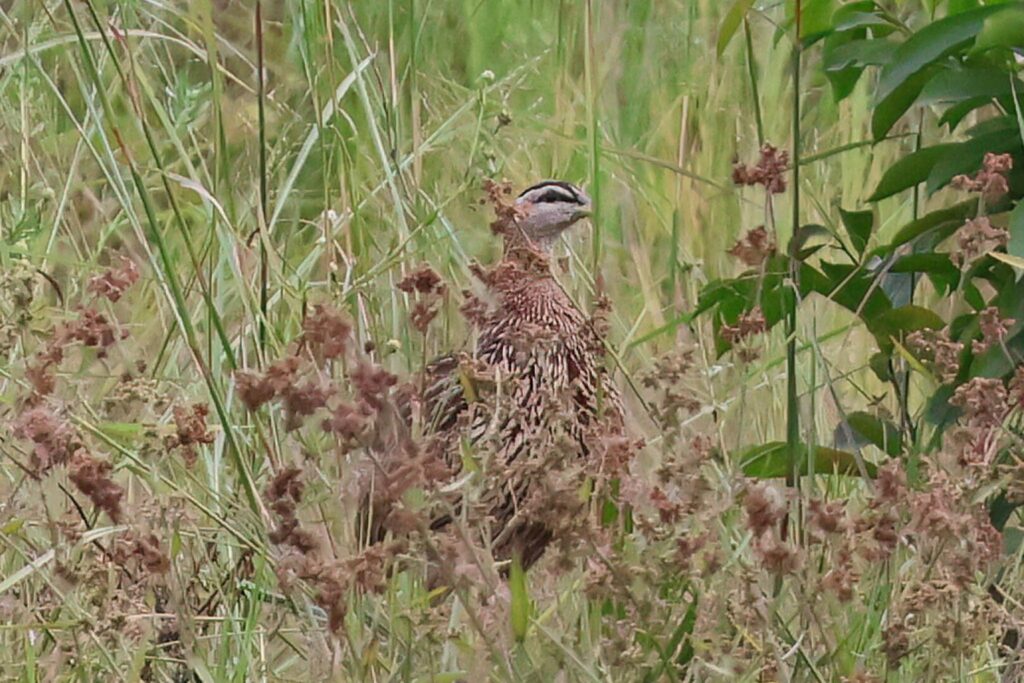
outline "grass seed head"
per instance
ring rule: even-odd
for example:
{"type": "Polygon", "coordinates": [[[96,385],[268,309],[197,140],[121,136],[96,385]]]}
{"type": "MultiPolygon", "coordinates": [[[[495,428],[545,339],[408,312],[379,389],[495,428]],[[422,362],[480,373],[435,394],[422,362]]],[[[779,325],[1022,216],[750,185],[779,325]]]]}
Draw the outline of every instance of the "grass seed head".
{"type": "Polygon", "coordinates": [[[87,286],[88,291],[98,297],[105,298],[112,302],[117,302],[129,288],[139,280],[139,272],[134,262],[122,255],[119,266],[108,269],[102,274],[90,279],[87,286]]]}

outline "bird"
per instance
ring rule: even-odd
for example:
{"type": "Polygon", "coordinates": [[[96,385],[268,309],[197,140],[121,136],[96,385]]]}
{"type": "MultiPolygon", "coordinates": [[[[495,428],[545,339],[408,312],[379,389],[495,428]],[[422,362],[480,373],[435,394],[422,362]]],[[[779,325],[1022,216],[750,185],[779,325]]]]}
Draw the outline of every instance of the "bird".
{"type": "MultiPolygon", "coordinates": [[[[437,358],[426,369],[422,404],[426,424],[433,433],[452,436],[446,459],[455,473],[463,469],[459,448],[460,424],[468,430],[469,444],[480,444],[489,434],[492,460],[507,479],[490,482],[491,497],[484,503],[490,510],[493,556],[507,567],[514,557],[525,570],[539,560],[555,533],[549,522],[524,516],[522,508],[545,465],[539,461],[554,449],[560,457],[583,459],[584,470],[591,455],[586,432],[599,420],[604,433],[623,433],[624,413],[621,397],[603,363],[604,342],[589,316],[583,314],[561,286],[552,269],[553,250],[563,234],[591,213],[592,200],[577,185],[561,180],[543,180],[524,189],[491,226],[503,241],[502,257],[492,268],[481,273],[493,306],[477,319],[478,333],[473,359],[503,388],[483,398],[460,369],[462,364],[455,354],[437,358]]],[[[452,522],[451,512],[434,518],[431,528],[439,530],[452,522]]]]}

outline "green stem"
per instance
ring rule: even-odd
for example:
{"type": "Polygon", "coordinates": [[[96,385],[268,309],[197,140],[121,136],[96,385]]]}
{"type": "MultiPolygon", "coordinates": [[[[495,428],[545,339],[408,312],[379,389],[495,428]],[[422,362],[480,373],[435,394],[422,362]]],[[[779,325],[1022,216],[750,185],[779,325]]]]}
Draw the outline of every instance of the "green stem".
{"type": "MultiPolygon", "coordinates": [[[[912,443],[916,443],[916,428],[911,417],[909,407],[910,375],[910,368],[904,364],[900,395],[900,406],[903,425],[912,443]]],[[[914,186],[913,195],[912,219],[916,221],[920,214],[920,184],[914,186]]],[[[919,113],[918,129],[915,139],[915,152],[921,150],[923,129],[924,109],[922,108],[919,113]]],[[[912,305],[919,275],[915,272],[911,274],[910,298],[908,303],[912,305]]],[[[909,474],[913,480],[916,475],[916,459],[908,463],[909,474]]]]}
{"type": "Polygon", "coordinates": [[[600,187],[600,139],[598,127],[594,69],[595,69],[593,0],[587,0],[586,5],[584,23],[586,43],[584,63],[589,146],[590,150],[590,193],[593,203],[593,212],[591,223],[593,227],[592,246],[592,266],[594,274],[600,272],[602,241],[600,213],[602,206],[600,187]]]}
{"type": "Polygon", "coordinates": [[[265,103],[265,78],[262,9],[262,0],[257,0],[255,10],[255,34],[257,53],[258,87],[257,94],[258,114],[259,170],[259,229],[262,236],[260,243],[260,313],[258,343],[261,354],[265,349],[267,338],[267,329],[269,294],[269,272],[267,246],[269,235],[266,230],[268,210],[265,103]]]}
{"type": "MultiPolygon", "coordinates": [[[[786,354],[787,364],[787,421],[786,438],[791,468],[789,485],[797,484],[799,468],[799,415],[796,368],[796,341],[797,319],[796,301],[795,301],[786,318],[787,347],[786,354]]],[[[800,159],[801,152],[800,137],[800,79],[802,44],[800,35],[801,27],[801,0],[795,0],[796,33],[794,54],[793,81],[794,86],[792,126],[793,146],[791,158],[795,160],[800,159]]],[[[792,234],[796,236],[800,225],[800,166],[794,162],[792,169],[792,234]]],[[[795,250],[796,241],[790,238],[791,250],[789,262],[791,285],[795,291],[799,291],[799,273],[795,250]]]]}
{"type": "Polygon", "coordinates": [[[762,113],[760,104],[755,61],[750,27],[748,18],[744,18],[743,22],[747,53],[747,60],[748,74],[751,85],[751,92],[755,115],[759,147],[764,145],[765,141],[764,129],[762,113]]]}
{"type": "MultiPolygon", "coordinates": [[[[166,293],[173,307],[177,324],[193,359],[206,384],[217,415],[224,428],[226,449],[234,461],[250,507],[261,521],[266,520],[268,514],[262,504],[252,471],[232,428],[226,402],[221,393],[219,384],[201,354],[198,338],[178,275],[178,269],[160,226],[152,199],[135,161],[115,124],[116,120],[94,57],[70,0],[64,0],[64,5],[79,43],[85,67],[96,88],[103,113],[112,128],[117,144],[123,155],[145,213],[148,225],[145,236],[150,243],[155,245],[159,263],[155,270],[162,272],[166,293]]],[[[187,241],[187,235],[181,215],[177,208],[151,134],[146,124],[143,110],[138,106],[138,122],[151,152],[160,169],[169,203],[187,241]]],[[[87,9],[97,26],[102,26],[91,4],[86,2],[87,9]]],[[[123,83],[128,84],[128,80],[116,59],[112,59],[123,83]]],[[[105,48],[112,58],[116,55],[110,43],[104,36],[103,41],[105,48]]],[[[234,368],[230,345],[225,343],[224,348],[234,368]]],[[[196,260],[197,274],[202,273],[196,260]]],[[[195,259],[194,251],[190,256],[195,259]]]]}

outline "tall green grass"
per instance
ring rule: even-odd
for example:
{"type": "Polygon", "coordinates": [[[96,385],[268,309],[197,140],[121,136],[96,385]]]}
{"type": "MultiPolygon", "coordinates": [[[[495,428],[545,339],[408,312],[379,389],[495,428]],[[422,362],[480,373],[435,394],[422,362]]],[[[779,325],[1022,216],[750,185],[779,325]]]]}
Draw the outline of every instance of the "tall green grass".
{"type": "MultiPolygon", "coordinates": [[[[466,671],[487,639],[417,633],[416,615],[430,607],[423,595],[395,579],[385,602],[369,603],[348,620],[340,642],[324,632],[308,605],[291,605],[297,618],[286,623],[263,620],[263,606],[283,601],[265,535],[269,518],[260,494],[272,470],[318,447],[286,438],[280,414],[252,417],[242,410],[230,379],[233,369],[265,367],[296,337],[310,302],[334,301],[351,314],[358,339],[393,351],[382,362],[396,373],[417,371],[426,357],[472,343],[453,305],[426,340],[411,330],[407,299],[393,285],[422,261],[459,286],[471,286],[470,263],[496,259],[500,249],[478,200],[484,178],[506,178],[519,187],[545,177],[584,184],[595,199],[595,220],[567,237],[565,284],[584,307],[602,290],[614,301],[610,342],[621,364],[620,385],[634,386],[656,356],[684,341],[701,348],[698,398],[709,407],[694,423],[714,433],[723,452],[773,439],[827,443],[840,414],[866,406],[876,388],[867,367],[867,336],[827,301],[805,301],[798,319],[766,340],[760,360],[742,367],[715,355],[705,329],[687,320],[702,284],[737,268],[724,252],[744,231],[771,222],[761,199],[731,187],[731,163],[755,158],[762,140],[796,152],[802,161],[795,190],[778,198],[773,208],[782,244],[797,223],[838,224],[838,208],[860,208],[884,169],[914,142],[906,137],[868,146],[870,103],[862,82],[855,95],[836,106],[809,47],[796,63],[784,7],[760,2],[721,56],[715,55],[718,30],[729,6],[710,0],[430,0],[231,2],[225,0],[43,3],[19,0],[0,7],[0,261],[8,275],[25,268],[32,293],[31,322],[16,331],[0,371],[0,421],[12,421],[24,386],[20,368],[49,321],[66,320],[90,277],[122,252],[143,265],[143,280],[112,313],[132,336],[103,361],[87,358],[62,381],[91,378],[73,421],[107,447],[119,473],[131,478],[127,496],[165,524],[175,577],[198,576],[222,606],[211,623],[179,625],[203,634],[182,657],[201,680],[310,680],[310,671],[339,680],[543,680],[611,680],[602,644],[602,606],[582,598],[579,576],[544,577],[526,642],[494,656],[495,670],[466,671]],[[144,425],[116,422],[97,409],[123,373],[141,358],[158,393],[213,405],[217,438],[191,470],[138,447],[173,430],[167,406],[144,425]],[[409,665],[415,649],[440,653],[432,676],[409,665]]],[[[69,506],[54,477],[37,484],[13,463],[27,462],[25,446],[5,433],[0,436],[0,600],[24,601],[45,588],[68,598],[49,623],[14,612],[0,628],[0,672],[27,680],[138,680],[153,643],[134,651],[97,635],[105,610],[61,583],[55,568],[91,543],[107,543],[120,529],[90,513],[91,531],[70,549],[19,502],[26,487],[40,486],[46,511],[59,518],[69,506]],[[77,650],[58,662],[51,645],[55,633],[73,632],[77,650]]],[[[355,545],[329,483],[345,463],[326,463],[311,496],[342,557],[355,545]]],[[[879,580],[872,619],[850,626],[847,659],[877,638],[887,587],[879,580]]],[[[918,205],[892,198],[880,205],[882,236],[908,219],[918,205]]],[[[638,431],[657,441],[640,397],[629,396],[638,431]]],[[[449,615],[452,634],[480,616],[457,604],[449,615]]],[[[806,680],[839,680],[808,663],[806,680]]],[[[900,11],[913,18],[919,3],[905,3],[900,11]]]]}

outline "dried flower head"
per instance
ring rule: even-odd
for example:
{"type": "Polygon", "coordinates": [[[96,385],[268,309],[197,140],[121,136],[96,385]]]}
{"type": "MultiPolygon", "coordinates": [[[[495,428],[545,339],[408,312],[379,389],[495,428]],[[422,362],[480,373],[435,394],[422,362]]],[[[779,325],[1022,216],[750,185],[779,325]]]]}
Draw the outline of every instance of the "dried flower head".
{"type": "Polygon", "coordinates": [[[956,234],[959,251],[951,254],[951,260],[961,267],[990,252],[997,248],[1006,246],[1009,238],[1007,230],[993,226],[987,216],[980,217],[966,221],[956,234]]]}
{"type": "Polygon", "coordinates": [[[109,348],[113,346],[116,342],[129,336],[127,330],[118,331],[105,315],[93,308],[87,308],[79,310],[79,318],[66,324],[56,332],[58,337],[69,341],[77,341],[88,347],[97,349],[97,357],[102,358],[106,357],[109,348]]]}
{"type": "Polygon", "coordinates": [[[875,482],[876,486],[875,494],[876,500],[880,505],[892,505],[900,502],[905,494],[907,484],[905,471],[898,460],[890,460],[878,468],[875,482]]]}
{"type": "Polygon", "coordinates": [[[674,443],[681,437],[684,421],[683,416],[695,414],[700,411],[703,405],[696,395],[695,387],[697,383],[693,377],[694,361],[694,350],[680,348],[658,359],[651,370],[643,376],[642,382],[645,387],[661,392],[659,399],[651,404],[652,415],[656,420],[667,443],[674,443]]]}
{"type": "Polygon", "coordinates": [[[776,532],[760,535],[754,539],[754,549],[767,570],[775,574],[788,574],[796,571],[803,565],[803,556],[800,549],[795,544],[782,540],[776,532]]]}
{"type": "Polygon", "coordinates": [[[688,535],[683,535],[677,540],[676,547],[676,556],[681,566],[685,569],[689,569],[695,557],[708,543],[712,538],[711,531],[707,531],[702,534],[694,536],[688,535]]]}
{"type": "Polygon", "coordinates": [[[250,371],[240,370],[235,373],[236,388],[239,394],[240,399],[249,411],[254,411],[274,398],[275,392],[272,386],[258,373],[250,371]]]}
{"type": "Polygon", "coordinates": [[[1003,154],[996,154],[989,152],[984,157],[982,170],[973,177],[962,175],[955,176],[951,182],[952,187],[964,191],[981,193],[986,203],[993,204],[1009,192],[1007,177],[1013,165],[1012,157],[1009,153],[1003,154]]]}
{"type": "Polygon", "coordinates": [[[480,200],[481,204],[490,204],[494,210],[496,218],[491,224],[491,231],[497,235],[505,235],[513,228],[519,213],[514,203],[506,200],[512,193],[511,184],[507,181],[498,182],[488,178],[483,181],[483,189],[487,197],[480,200]]]}
{"type": "Polygon", "coordinates": [[[811,499],[808,504],[808,515],[812,537],[817,540],[821,540],[828,534],[833,534],[845,531],[849,524],[846,513],[844,502],[838,500],[827,502],[817,499],[811,499]]]}
{"type": "Polygon", "coordinates": [[[291,546],[304,555],[310,555],[320,548],[315,536],[301,526],[297,516],[297,505],[301,500],[305,485],[301,479],[302,470],[290,466],[281,470],[274,476],[266,490],[266,495],[271,508],[277,516],[277,524],[268,536],[274,544],[291,546]]]}
{"type": "Polygon", "coordinates": [[[923,329],[912,332],[906,338],[907,345],[924,363],[928,364],[940,382],[945,383],[952,381],[960,371],[960,359],[963,349],[963,344],[950,339],[948,326],[941,330],[923,329]]]}
{"type": "Polygon", "coordinates": [[[197,458],[197,446],[214,443],[214,436],[207,428],[207,419],[209,412],[209,408],[206,404],[196,403],[188,407],[181,405],[175,405],[172,410],[176,429],[176,433],[167,440],[168,449],[180,448],[187,465],[192,468],[197,458]]]}
{"type": "Polygon", "coordinates": [[[159,540],[155,534],[150,533],[145,535],[132,534],[132,554],[136,557],[143,568],[150,574],[164,574],[168,572],[171,566],[169,558],[162,548],[159,540]]]}
{"type": "Polygon", "coordinates": [[[740,316],[735,325],[722,324],[720,330],[721,338],[731,345],[735,345],[748,337],[765,332],[767,328],[767,322],[760,306],[756,306],[740,316]]]}
{"type": "Polygon", "coordinates": [[[45,347],[34,355],[33,359],[28,365],[25,372],[26,378],[33,387],[33,395],[29,400],[30,404],[36,402],[41,398],[52,393],[56,385],[55,371],[64,358],[65,340],[57,335],[50,339],[45,347]]]}
{"type": "Polygon", "coordinates": [[[777,488],[766,483],[760,482],[747,485],[743,504],[747,517],[747,523],[755,536],[761,536],[776,528],[785,516],[787,509],[785,497],[777,488]]]}
{"type": "Polygon", "coordinates": [[[432,294],[442,294],[446,291],[446,287],[440,275],[427,264],[422,264],[419,268],[411,272],[407,275],[397,284],[397,288],[406,293],[417,293],[425,295],[432,294]]]}
{"type": "Polygon", "coordinates": [[[963,420],[968,427],[982,429],[993,429],[1000,426],[1008,411],[1008,392],[1001,379],[993,378],[975,377],[956,388],[950,401],[952,405],[962,408],[964,412],[963,420]]]}
{"type": "Polygon", "coordinates": [[[479,328],[486,324],[488,317],[488,307],[485,302],[469,290],[462,290],[464,301],[459,309],[464,318],[474,327],[479,328]]]}
{"type": "Polygon", "coordinates": [[[752,166],[738,162],[733,165],[732,179],[735,184],[743,186],[763,185],[768,193],[775,194],[786,192],[786,181],[785,174],[789,166],[789,152],[781,150],[766,142],[760,149],[760,157],[756,165],[752,166]]]}
{"type": "Polygon", "coordinates": [[[137,282],[140,276],[135,263],[122,255],[119,267],[110,268],[101,275],[91,278],[87,286],[88,291],[97,296],[106,298],[113,302],[118,301],[127,289],[137,282]]]}
{"type": "Polygon", "coordinates": [[[854,555],[849,542],[842,545],[837,552],[830,568],[821,581],[822,588],[833,593],[843,602],[850,602],[855,596],[855,587],[860,577],[854,565],[854,555]]]}
{"type": "Polygon", "coordinates": [[[301,360],[294,356],[289,356],[272,364],[264,374],[243,370],[237,371],[235,375],[236,385],[240,398],[247,409],[254,410],[286,391],[296,383],[301,360]]]}
{"type": "Polygon", "coordinates": [[[735,257],[747,266],[758,267],[776,253],[776,246],[772,237],[763,225],[748,232],[726,252],[735,257]]]}
{"type": "Polygon", "coordinates": [[[418,299],[414,306],[411,317],[414,328],[421,333],[425,333],[430,323],[437,315],[442,298],[448,289],[439,274],[426,264],[422,264],[417,270],[413,271],[397,284],[398,289],[409,294],[418,293],[418,299]]]}
{"type": "Polygon", "coordinates": [[[972,352],[977,355],[983,353],[993,346],[1002,345],[1009,331],[1016,321],[1011,318],[1002,318],[997,307],[991,305],[979,313],[978,320],[983,339],[972,341],[972,352]]]}
{"type": "Polygon", "coordinates": [[[358,394],[364,402],[375,410],[380,410],[383,406],[391,388],[397,384],[398,377],[381,367],[368,362],[362,361],[350,373],[349,377],[358,394]]]}
{"type": "Polygon", "coordinates": [[[330,415],[321,422],[321,427],[323,431],[337,435],[343,443],[350,445],[357,443],[369,432],[374,411],[370,405],[363,401],[354,403],[339,401],[331,410],[330,415]]]}
{"type": "Polygon", "coordinates": [[[32,459],[35,470],[40,473],[47,471],[53,466],[66,463],[81,445],[77,433],[67,421],[55,413],[53,409],[46,405],[36,405],[22,412],[15,420],[13,432],[15,437],[27,440],[33,444],[32,459]]]}
{"type": "Polygon", "coordinates": [[[69,464],[69,477],[76,487],[92,501],[95,506],[105,511],[113,522],[118,523],[122,520],[121,502],[124,492],[123,488],[114,482],[110,476],[112,469],[110,462],[97,460],[83,448],[79,448],[73,455],[69,464]]]}
{"type": "Polygon", "coordinates": [[[303,335],[303,340],[317,358],[330,360],[339,358],[343,356],[350,340],[352,328],[350,321],[339,311],[323,304],[316,304],[312,313],[306,316],[302,323],[303,335]]]}
{"type": "Polygon", "coordinates": [[[889,666],[894,669],[899,669],[903,659],[910,651],[910,645],[909,630],[906,624],[901,620],[897,620],[890,623],[883,632],[883,642],[882,649],[886,656],[889,666]]]}
{"type": "Polygon", "coordinates": [[[422,334],[425,334],[430,324],[437,315],[439,311],[439,304],[435,301],[429,301],[426,299],[421,299],[415,303],[410,316],[413,328],[422,334]]]}
{"type": "Polygon", "coordinates": [[[290,385],[282,391],[278,392],[285,412],[285,430],[292,431],[299,428],[302,424],[304,418],[312,415],[319,409],[326,406],[329,398],[334,394],[334,388],[326,384],[318,378],[313,377],[290,385]]]}

